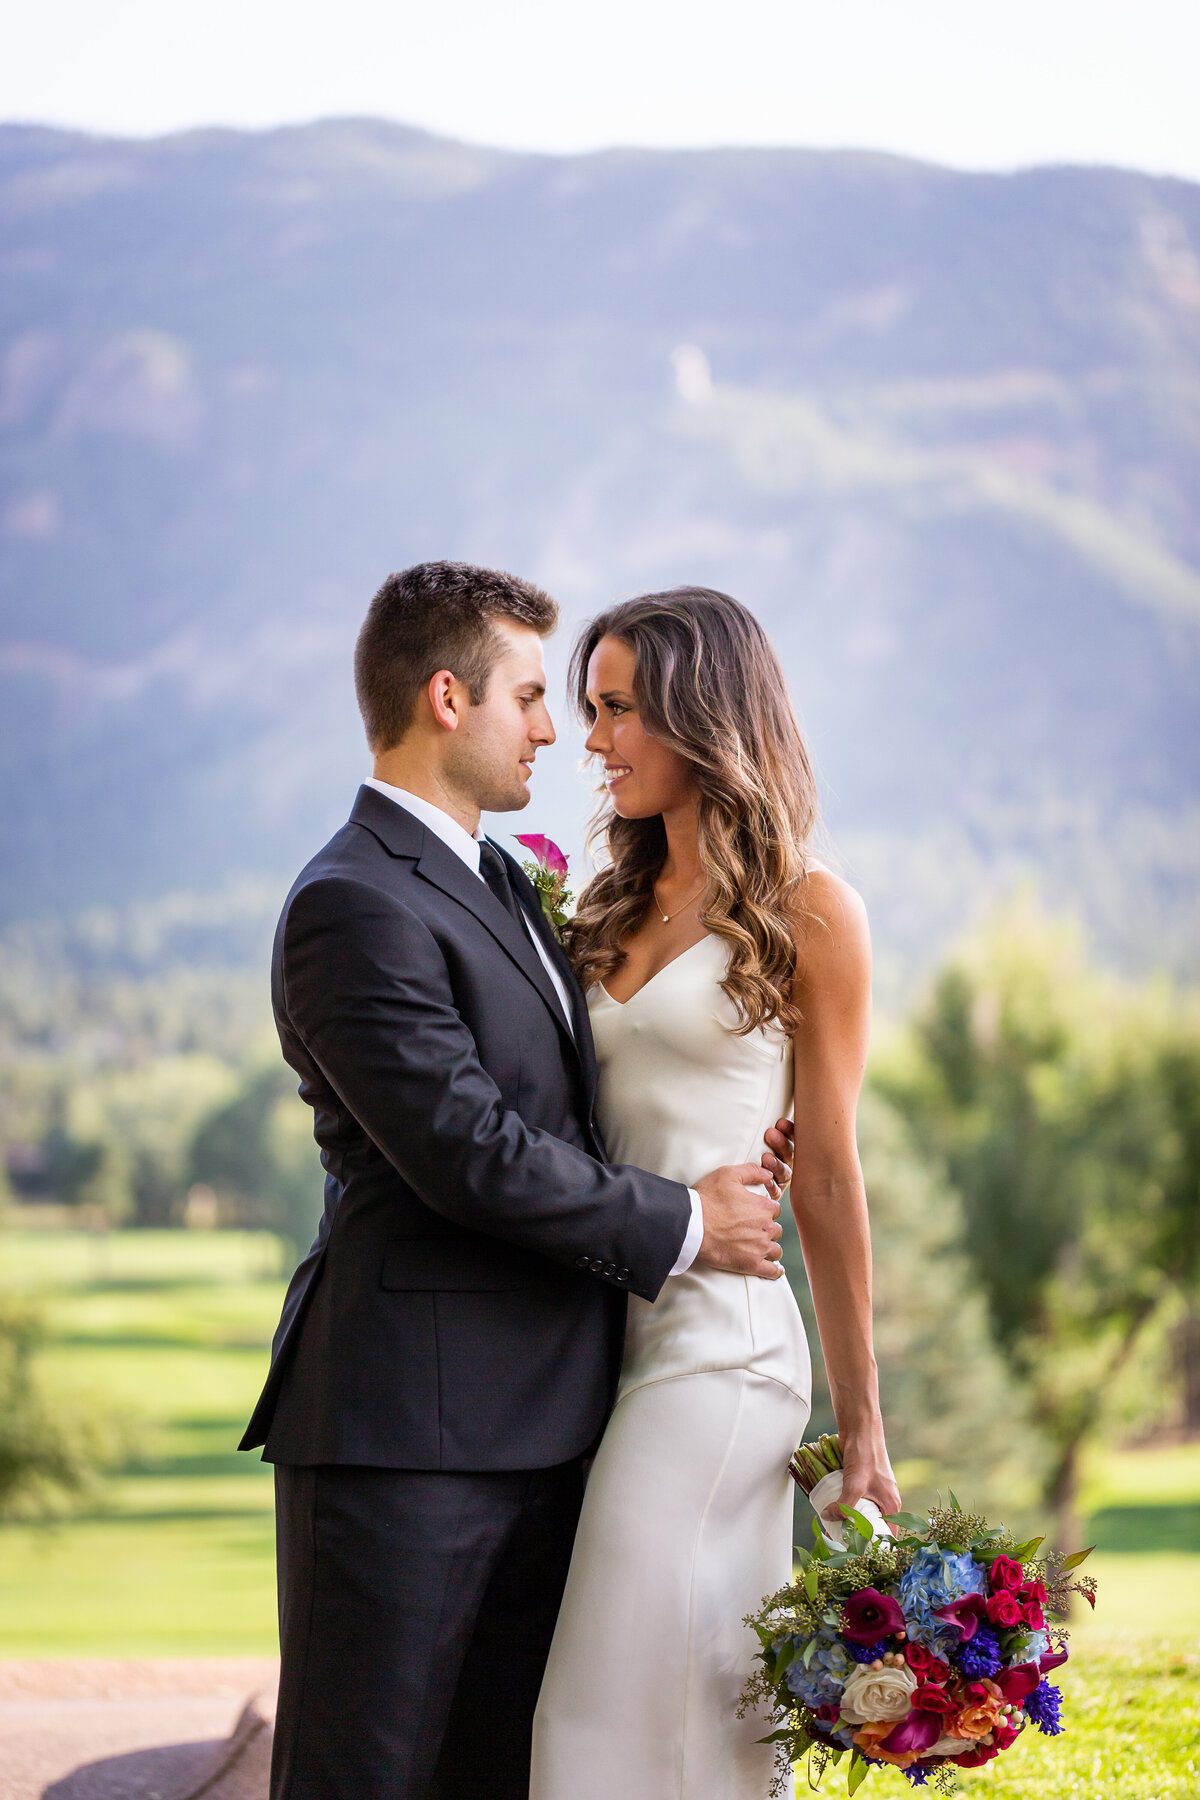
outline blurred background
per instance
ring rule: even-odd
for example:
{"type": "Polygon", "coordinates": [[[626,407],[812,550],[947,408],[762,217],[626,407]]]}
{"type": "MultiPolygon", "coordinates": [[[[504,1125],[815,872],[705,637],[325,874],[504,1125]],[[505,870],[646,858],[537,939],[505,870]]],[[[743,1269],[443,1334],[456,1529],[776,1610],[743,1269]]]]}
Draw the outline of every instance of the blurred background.
{"type": "MultiPolygon", "coordinates": [[[[894,1447],[912,1501],[944,1486],[1098,1549],[1108,1629],[1180,1631],[1200,1604],[1200,740],[1200,110],[1193,104],[1200,17],[1170,3],[748,2],[564,4],[169,4],[48,0],[11,21],[0,95],[0,939],[0,1651],[11,1654],[270,1650],[274,1644],[269,1474],[232,1448],[259,1385],[284,1278],[320,1212],[316,1152],[270,1029],[265,968],[274,915],[296,869],[344,818],[366,765],[349,672],[356,624],[386,571],[439,555],[509,567],[546,585],[564,605],[555,684],[577,623],[614,597],[695,581],[737,594],[773,632],[822,775],[830,855],[867,896],[877,942],[879,1031],[861,1132],[876,1216],[880,1352],[894,1447]]],[[[569,845],[577,877],[591,795],[576,732],[564,729],[521,823],[569,845]]]]}

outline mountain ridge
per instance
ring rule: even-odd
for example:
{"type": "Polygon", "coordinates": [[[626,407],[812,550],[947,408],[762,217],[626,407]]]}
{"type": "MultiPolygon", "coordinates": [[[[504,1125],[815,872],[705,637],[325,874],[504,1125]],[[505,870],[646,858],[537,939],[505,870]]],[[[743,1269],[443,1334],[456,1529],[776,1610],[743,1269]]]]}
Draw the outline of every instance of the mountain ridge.
{"type": "MultiPolygon", "coordinates": [[[[1200,187],[1171,177],[1069,166],[982,176],[876,153],[753,149],[526,154],[446,141],[412,127],[352,119],[253,133],[220,130],[124,141],[24,125],[0,128],[0,698],[3,702],[0,916],[63,913],[294,869],[344,816],[364,763],[348,672],[353,630],[386,569],[441,553],[518,568],[556,591],[570,625],[615,596],[694,579],[739,594],[773,631],[826,778],[833,832],[867,887],[888,957],[917,962],[1022,867],[1038,871],[1052,901],[1078,907],[1117,959],[1194,970],[1197,775],[1194,697],[1200,616],[1200,187]]],[[[574,842],[589,796],[562,745],[528,815],[574,842]]]]}

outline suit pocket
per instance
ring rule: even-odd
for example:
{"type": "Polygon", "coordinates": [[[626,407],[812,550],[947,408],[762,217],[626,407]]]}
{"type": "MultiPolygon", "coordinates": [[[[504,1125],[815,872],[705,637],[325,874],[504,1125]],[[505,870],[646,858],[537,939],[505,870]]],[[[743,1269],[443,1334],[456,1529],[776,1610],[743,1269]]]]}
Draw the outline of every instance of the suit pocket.
{"type": "Polygon", "coordinates": [[[503,1291],[533,1287],[537,1279],[530,1257],[496,1241],[416,1238],[391,1240],[386,1244],[380,1284],[385,1291],[503,1291]]]}

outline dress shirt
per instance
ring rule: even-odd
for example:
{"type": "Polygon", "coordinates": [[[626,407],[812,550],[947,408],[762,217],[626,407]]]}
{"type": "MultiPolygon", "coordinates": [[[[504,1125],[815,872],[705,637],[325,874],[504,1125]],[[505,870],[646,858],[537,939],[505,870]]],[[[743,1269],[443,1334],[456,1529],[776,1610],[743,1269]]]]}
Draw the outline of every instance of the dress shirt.
{"type": "MultiPolygon", "coordinates": [[[[443,841],[482,883],[479,845],[484,835],[480,826],[473,836],[450,815],[432,803],[375,777],[368,777],[365,784],[406,810],[443,841]]],[[[668,1277],[684,1273],[692,1266],[698,1253],[703,1235],[703,1218],[701,1198],[695,1190],[689,1188],[691,1219],[677,1260],[668,1277]]],[[[553,984],[560,1001],[566,1023],[573,1036],[571,1003],[561,976],[539,936],[526,924],[528,934],[553,984]]]]}

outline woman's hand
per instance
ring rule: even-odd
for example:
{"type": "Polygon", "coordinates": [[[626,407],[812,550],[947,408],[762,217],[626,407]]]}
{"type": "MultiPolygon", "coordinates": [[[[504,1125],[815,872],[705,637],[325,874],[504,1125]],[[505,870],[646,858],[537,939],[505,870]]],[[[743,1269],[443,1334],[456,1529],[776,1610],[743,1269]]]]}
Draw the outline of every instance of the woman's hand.
{"type": "Polygon", "coordinates": [[[841,1499],[826,1509],[826,1516],[841,1523],[840,1506],[855,1506],[860,1499],[870,1499],[885,1518],[901,1509],[901,1497],[881,1434],[873,1433],[858,1441],[852,1436],[839,1434],[843,1460],[843,1478],[841,1499]]]}
{"type": "Polygon", "coordinates": [[[790,1185],[794,1156],[794,1122],[789,1118],[780,1118],[773,1127],[769,1127],[764,1133],[764,1141],[768,1147],[761,1159],[762,1164],[782,1191],[790,1185]]]}

